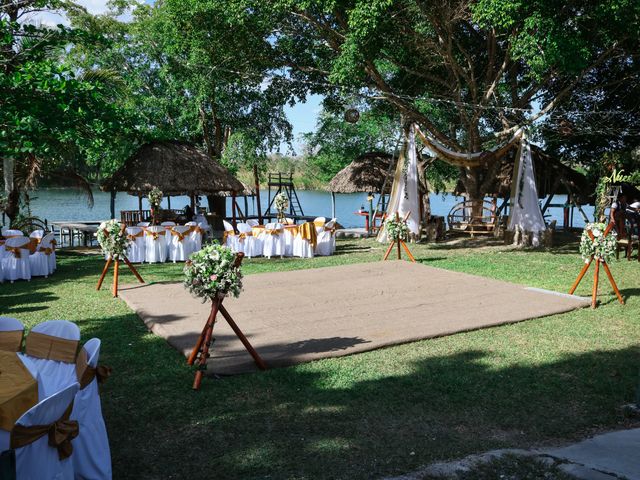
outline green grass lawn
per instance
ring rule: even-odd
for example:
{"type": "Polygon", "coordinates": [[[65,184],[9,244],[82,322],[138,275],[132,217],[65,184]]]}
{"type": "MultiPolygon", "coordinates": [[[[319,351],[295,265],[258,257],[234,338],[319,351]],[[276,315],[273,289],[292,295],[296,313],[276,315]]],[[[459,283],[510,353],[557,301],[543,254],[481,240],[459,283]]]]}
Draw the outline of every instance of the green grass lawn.
{"type": "MultiPolygon", "coordinates": [[[[545,318],[269,371],[204,381],[200,392],[191,391],[193,372],[182,356],[149,331],[123,301],[110,297],[110,275],[100,293],[94,288],[104,260],[97,256],[59,254],[59,270],[50,278],[0,285],[0,314],[18,317],[29,326],[48,319],[69,319],[80,325],[84,341],[94,336],[102,338],[102,363],[113,366],[115,372],[102,391],[103,410],[110,436],[115,478],[316,479],[365,479],[409,472],[425,464],[495,448],[532,446],[580,438],[598,430],[625,427],[620,405],[632,401],[640,367],[640,263],[614,260],[611,267],[628,304],[619,306],[603,274],[598,307],[545,318]]],[[[416,258],[424,264],[566,292],[582,266],[575,242],[549,251],[516,251],[500,245],[469,249],[464,245],[411,245],[416,258]]],[[[252,259],[244,261],[244,273],[319,267],[380,260],[385,248],[371,240],[339,240],[337,256],[304,260],[252,259]]],[[[141,266],[140,271],[147,281],[180,280],[181,265],[141,266]]],[[[577,294],[590,295],[591,275],[584,280],[577,294]]],[[[135,278],[124,269],[121,282],[133,282],[135,278]]],[[[461,291],[461,303],[453,307],[473,310],[475,305],[465,305],[461,291]]]]}

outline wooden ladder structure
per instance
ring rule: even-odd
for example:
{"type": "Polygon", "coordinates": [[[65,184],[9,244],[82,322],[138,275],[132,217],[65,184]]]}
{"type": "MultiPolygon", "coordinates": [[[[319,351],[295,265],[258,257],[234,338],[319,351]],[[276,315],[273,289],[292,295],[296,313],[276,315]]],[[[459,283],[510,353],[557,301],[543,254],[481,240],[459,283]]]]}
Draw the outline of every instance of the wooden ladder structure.
{"type": "Polygon", "coordinates": [[[280,172],[270,172],[268,175],[268,208],[264,215],[266,218],[276,216],[272,213],[271,209],[277,195],[284,192],[289,200],[289,210],[288,214],[294,216],[304,216],[304,215],[293,181],[293,174],[280,172]],[[272,187],[276,190],[274,195],[272,197],[272,187]]]}

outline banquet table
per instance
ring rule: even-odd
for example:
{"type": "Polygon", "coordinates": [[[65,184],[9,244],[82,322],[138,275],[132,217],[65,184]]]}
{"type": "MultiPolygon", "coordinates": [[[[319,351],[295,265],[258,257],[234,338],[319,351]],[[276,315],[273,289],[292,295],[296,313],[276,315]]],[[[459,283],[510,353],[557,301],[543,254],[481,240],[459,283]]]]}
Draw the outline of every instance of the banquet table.
{"type": "Polygon", "coordinates": [[[0,351],[0,429],[8,431],[12,430],[15,423],[20,417],[25,412],[38,403],[38,385],[37,381],[23,362],[16,352],[0,351]]]}

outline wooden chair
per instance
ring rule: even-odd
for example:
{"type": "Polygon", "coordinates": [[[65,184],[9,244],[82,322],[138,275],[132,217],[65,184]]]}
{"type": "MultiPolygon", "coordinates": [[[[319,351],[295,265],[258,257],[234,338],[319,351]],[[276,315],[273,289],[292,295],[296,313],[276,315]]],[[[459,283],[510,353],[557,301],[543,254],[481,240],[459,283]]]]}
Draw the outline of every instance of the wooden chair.
{"type": "Polygon", "coordinates": [[[632,258],[632,254],[634,246],[638,249],[637,259],[640,263],[640,239],[639,241],[640,234],[639,230],[640,226],[634,222],[627,218],[624,221],[624,226],[618,226],[620,227],[615,229],[618,230],[618,240],[616,250],[616,259],[620,259],[620,251],[624,249],[626,258],[630,261],[632,258]]]}

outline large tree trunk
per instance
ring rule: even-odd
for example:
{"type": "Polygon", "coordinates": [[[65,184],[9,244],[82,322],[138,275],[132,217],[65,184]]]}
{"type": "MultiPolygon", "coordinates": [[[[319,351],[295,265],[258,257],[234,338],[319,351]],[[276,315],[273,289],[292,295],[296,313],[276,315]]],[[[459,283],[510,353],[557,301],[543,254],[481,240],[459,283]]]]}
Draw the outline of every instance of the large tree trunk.
{"type": "Polygon", "coordinates": [[[3,158],[4,193],[7,198],[7,201],[5,209],[6,214],[11,222],[15,219],[19,212],[19,200],[20,196],[18,188],[17,188],[14,180],[15,172],[15,159],[9,158],[3,158]]]}
{"type": "Polygon", "coordinates": [[[465,188],[467,198],[471,203],[471,209],[472,223],[477,223],[481,221],[484,199],[486,192],[482,191],[483,181],[482,181],[485,170],[483,167],[465,167],[461,169],[461,180],[465,188]]]}

